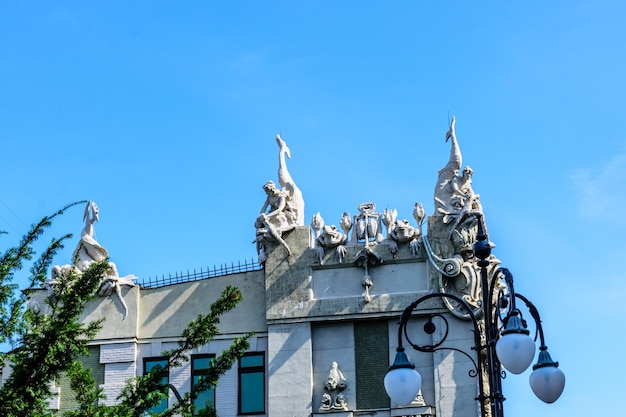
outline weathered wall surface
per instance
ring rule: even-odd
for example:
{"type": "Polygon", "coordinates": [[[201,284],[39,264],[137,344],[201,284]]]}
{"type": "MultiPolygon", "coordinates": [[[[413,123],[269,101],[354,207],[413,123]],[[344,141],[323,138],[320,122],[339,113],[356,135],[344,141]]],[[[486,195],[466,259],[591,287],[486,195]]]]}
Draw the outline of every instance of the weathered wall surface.
{"type": "Polygon", "coordinates": [[[262,270],[220,277],[141,291],[141,308],[138,319],[139,330],[138,335],[139,339],[173,337],[178,337],[188,322],[196,318],[199,313],[206,313],[210,311],[210,305],[216,300],[227,285],[236,286],[241,291],[243,299],[234,310],[225,314],[222,318],[219,330],[223,333],[266,332],[265,315],[264,275],[262,270]]]}
{"type": "MultiPolygon", "coordinates": [[[[426,255],[422,253],[416,257],[411,254],[407,245],[401,247],[395,258],[387,245],[382,243],[372,246],[374,252],[381,260],[380,264],[368,266],[367,274],[374,283],[369,292],[371,297],[368,302],[364,295],[365,287],[361,284],[366,274],[365,268],[354,263],[355,258],[364,246],[346,247],[347,255],[341,264],[333,252],[327,254],[321,264],[315,251],[309,248],[309,227],[299,227],[286,235],[285,239],[293,254],[287,258],[282,246],[272,247],[265,266],[266,279],[265,283],[267,316],[268,322],[298,319],[309,320],[345,319],[355,315],[387,315],[399,313],[419,295],[428,293],[433,286],[432,278],[429,273],[426,255]]],[[[438,305],[432,302],[433,308],[438,305]]]]}

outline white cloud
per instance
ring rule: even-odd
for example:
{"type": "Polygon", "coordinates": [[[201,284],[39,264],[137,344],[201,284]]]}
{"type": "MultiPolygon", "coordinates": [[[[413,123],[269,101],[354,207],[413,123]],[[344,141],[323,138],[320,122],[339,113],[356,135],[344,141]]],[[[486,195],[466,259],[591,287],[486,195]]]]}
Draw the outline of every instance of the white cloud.
{"type": "Polygon", "coordinates": [[[626,152],[614,156],[607,164],[598,169],[580,169],[573,172],[571,176],[578,201],[577,206],[579,215],[588,219],[608,219],[621,225],[626,225],[626,218],[623,214],[626,203],[626,152]]]}

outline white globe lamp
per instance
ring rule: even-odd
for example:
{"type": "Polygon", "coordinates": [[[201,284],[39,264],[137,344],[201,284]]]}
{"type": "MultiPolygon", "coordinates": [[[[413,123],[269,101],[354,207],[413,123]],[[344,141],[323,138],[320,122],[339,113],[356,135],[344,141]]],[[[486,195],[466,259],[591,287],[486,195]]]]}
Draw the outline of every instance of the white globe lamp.
{"type": "Polygon", "coordinates": [[[565,375],[558,367],[558,362],[554,362],[551,358],[545,346],[542,346],[537,364],[533,365],[533,371],[530,376],[529,381],[533,391],[538,398],[547,403],[553,403],[558,399],[564,390],[565,382],[565,375]]]}
{"type": "Polygon", "coordinates": [[[415,365],[410,361],[404,351],[404,347],[398,347],[395,359],[384,379],[384,383],[385,389],[388,395],[393,402],[401,406],[405,406],[409,404],[415,399],[419,392],[421,387],[421,376],[415,369],[415,365]]]}
{"type": "Polygon", "coordinates": [[[519,374],[525,371],[530,365],[534,358],[536,345],[533,340],[529,335],[529,331],[526,329],[517,313],[513,312],[508,317],[507,323],[499,339],[496,344],[496,353],[501,363],[506,370],[514,374],[519,374]]]}

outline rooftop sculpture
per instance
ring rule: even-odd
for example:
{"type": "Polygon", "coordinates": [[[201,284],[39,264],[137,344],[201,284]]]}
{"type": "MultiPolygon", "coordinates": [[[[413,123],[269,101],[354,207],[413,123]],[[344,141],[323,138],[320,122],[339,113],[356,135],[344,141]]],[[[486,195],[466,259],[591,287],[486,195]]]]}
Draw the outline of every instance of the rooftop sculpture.
{"type": "Polygon", "coordinates": [[[369,273],[369,268],[383,262],[382,257],[376,251],[380,244],[386,246],[395,259],[401,244],[408,244],[413,255],[417,257],[421,246],[421,227],[424,217],[424,212],[421,203],[415,203],[414,216],[418,224],[417,228],[413,227],[408,220],[397,220],[397,210],[385,209],[383,214],[376,212],[376,206],[372,201],[358,205],[359,214],[352,217],[345,211],[342,216],[340,223],[343,233],[339,231],[335,225],[326,225],[319,212],[313,216],[311,227],[314,231],[314,237],[311,247],[316,250],[321,265],[328,250],[334,249],[339,263],[343,263],[347,254],[347,248],[352,247],[360,248],[352,257],[351,262],[360,267],[364,267],[364,274],[360,283],[364,288],[363,298],[367,302],[371,301],[370,289],[374,286],[374,282],[369,273]],[[387,231],[387,237],[383,236],[383,223],[387,231]],[[352,230],[351,236],[348,241],[348,234],[352,230]]]}
{"type": "MultiPolygon", "coordinates": [[[[108,252],[95,238],[94,222],[99,221],[99,209],[96,203],[92,201],[88,201],[86,205],[83,218],[85,225],[81,233],[81,237],[73,253],[73,264],[69,265],[54,265],[51,272],[51,279],[48,283],[49,286],[55,285],[58,275],[70,273],[80,274],[89,268],[89,266],[95,262],[100,262],[108,259],[108,252]]],[[[134,280],[138,278],[133,275],[128,275],[121,278],[114,262],[108,262],[109,266],[109,270],[107,275],[103,279],[98,290],[99,296],[110,296],[114,291],[117,295],[124,309],[124,318],[129,310],[128,309],[121,293],[121,285],[134,286],[134,280]]]]}
{"type": "MultiPolygon", "coordinates": [[[[478,309],[480,296],[479,269],[473,256],[472,247],[476,237],[479,217],[486,231],[479,195],[474,192],[472,185],[473,170],[468,166],[463,167],[461,151],[457,140],[454,116],[445,137],[446,142],[450,141],[450,156],[444,167],[439,170],[434,193],[434,212],[428,225],[428,236],[421,232],[426,213],[421,203],[415,203],[412,214],[418,226],[412,225],[408,219],[398,219],[398,210],[386,209],[381,213],[376,211],[376,205],[370,202],[359,205],[359,214],[352,216],[345,211],[340,219],[339,227],[326,223],[319,212],[314,215],[311,222],[312,236],[310,247],[316,251],[321,265],[334,259],[340,263],[348,262],[366,268],[362,283],[365,288],[364,298],[370,300],[369,289],[375,284],[370,274],[371,268],[382,262],[381,250],[388,250],[396,258],[402,245],[406,245],[414,257],[426,255],[439,275],[439,291],[453,293],[467,301],[469,305],[478,309]],[[357,252],[348,252],[350,247],[362,247],[357,252]],[[383,235],[383,224],[386,229],[386,236],[383,235]]],[[[467,314],[445,298],[449,310],[460,317],[466,318],[467,314]]],[[[495,269],[499,261],[493,257],[489,260],[495,269]]]]}
{"type": "MultiPolygon", "coordinates": [[[[448,162],[439,172],[434,194],[435,212],[434,216],[438,221],[439,226],[429,231],[429,236],[424,239],[426,251],[432,264],[440,274],[439,279],[440,291],[457,295],[478,311],[480,307],[480,291],[479,268],[473,254],[472,248],[477,235],[479,217],[486,231],[483,213],[478,194],[474,193],[472,186],[473,170],[468,166],[462,169],[462,157],[455,133],[455,118],[453,117],[445,139],[451,141],[450,157],[448,162]]],[[[444,301],[452,313],[462,318],[468,318],[469,315],[448,299],[444,297],[444,301]]],[[[492,271],[500,262],[491,254],[492,271]]]]}
{"type": "MultiPolygon", "coordinates": [[[[371,301],[371,290],[376,280],[374,271],[391,254],[395,261],[402,252],[406,258],[407,252],[414,257],[427,257],[433,268],[439,291],[457,295],[478,310],[480,306],[480,281],[478,277],[479,268],[472,252],[472,246],[476,240],[478,221],[486,228],[479,195],[474,192],[472,184],[473,170],[468,166],[464,167],[455,128],[456,121],[453,116],[444,141],[451,143],[448,161],[438,172],[434,193],[434,214],[429,217],[427,235],[422,229],[425,218],[425,209],[418,201],[411,210],[417,225],[406,219],[399,218],[397,209],[386,209],[378,213],[373,202],[362,203],[358,207],[359,213],[353,216],[346,212],[342,214],[337,225],[327,223],[319,212],[312,216],[310,246],[315,251],[320,265],[331,262],[348,263],[365,270],[361,282],[364,289],[363,296],[366,302],[371,301]]],[[[304,204],[301,193],[287,169],[285,157],[290,157],[290,150],[279,135],[275,138],[279,148],[278,158],[279,166],[278,174],[280,189],[272,180],[263,185],[267,196],[256,220],[256,240],[259,262],[264,265],[271,245],[284,248],[284,256],[291,256],[291,250],[285,238],[286,233],[304,224],[304,204]]],[[[452,313],[462,318],[469,316],[445,297],[444,301],[452,313]]],[[[493,271],[500,262],[492,255],[489,261],[493,271]]],[[[280,251],[276,256],[282,256],[280,251]]]]}
{"type": "Polygon", "coordinates": [[[298,226],[304,225],[304,201],[300,190],[291,176],[287,168],[285,157],[291,158],[290,151],[285,142],[278,134],[275,139],[279,147],[278,159],[279,163],[278,180],[281,187],[280,190],[272,180],[268,181],[263,187],[267,196],[255,223],[256,231],[256,244],[260,263],[264,263],[267,256],[267,242],[277,242],[284,247],[288,255],[292,254],[282,235],[298,226]]]}
{"type": "Polygon", "coordinates": [[[455,119],[453,116],[450,126],[450,128],[446,135],[446,141],[451,140],[451,144],[450,157],[448,163],[439,171],[437,183],[435,188],[434,199],[436,214],[444,214],[444,222],[446,224],[451,221],[455,221],[455,228],[464,220],[469,216],[478,213],[482,213],[482,208],[479,201],[479,195],[474,193],[472,186],[473,169],[468,166],[464,168],[461,175],[459,175],[462,165],[462,157],[455,133],[455,119]]]}

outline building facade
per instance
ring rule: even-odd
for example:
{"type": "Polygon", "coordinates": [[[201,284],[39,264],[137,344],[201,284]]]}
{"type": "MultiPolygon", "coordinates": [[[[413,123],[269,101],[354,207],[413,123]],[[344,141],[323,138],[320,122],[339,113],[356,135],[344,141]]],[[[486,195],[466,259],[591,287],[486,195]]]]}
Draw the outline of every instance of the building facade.
{"type": "MultiPolygon", "coordinates": [[[[304,200],[285,167],[286,145],[279,136],[279,186],[269,181],[265,188],[269,196],[256,224],[257,247],[262,268],[203,279],[158,286],[133,285],[133,277],[116,277],[108,283],[118,291],[103,291],[104,296],[86,306],[84,321],[106,318],[101,330],[91,344],[89,356],[84,361],[112,403],[128,378],[141,375],[163,361],[162,351],[175,347],[187,323],[206,311],[227,285],[239,287],[244,301],[222,318],[219,337],[192,353],[190,363],[171,369],[162,376],[178,393],[189,392],[213,357],[229,346],[235,338],[254,331],[249,352],[209,391],[201,394],[201,401],[212,401],[221,417],[253,415],[273,417],[366,416],[377,417],[454,415],[458,417],[479,415],[477,401],[478,381],[469,375],[476,371],[472,358],[454,349],[468,350],[473,344],[472,326],[458,305],[432,298],[411,316],[412,342],[430,348],[445,338],[450,349],[429,349],[425,352],[408,352],[423,380],[421,392],[410,405],[402,407],[390,402],[382,381],[395,356],[398,339],[398,319],[404,308],[419,297],[434,292],[452,292],[478,308],[479,282],[471,248],[476,236],[477,213],[483,212],[471,186],[471,169],[461,170],[461,156],[454,132],[454,121],[446,139],[451,139],[450,161],[440,172],[435,191],[435,213],[426,218],[421,203],[412,208],[415,222],[397,218],[396,210],[377,211],[374,203],[358,205],[358,214],[338,216],[339,226],[326,224],[318,212],[308,227],[303,224],[304,200]],[[437,324],[431,332],[422,331],[427,321],[437,324]]],[[[55,390],[59,393],[50,406],[61,411],[73,408],[72,392],[64,381],[56,381],[55,390]]],[[[176,400],[174,389],[168,401],[160,406],[167,407],[176,400]]],[[[97,245],[87,239],[82,246],[97,245]]]]}

